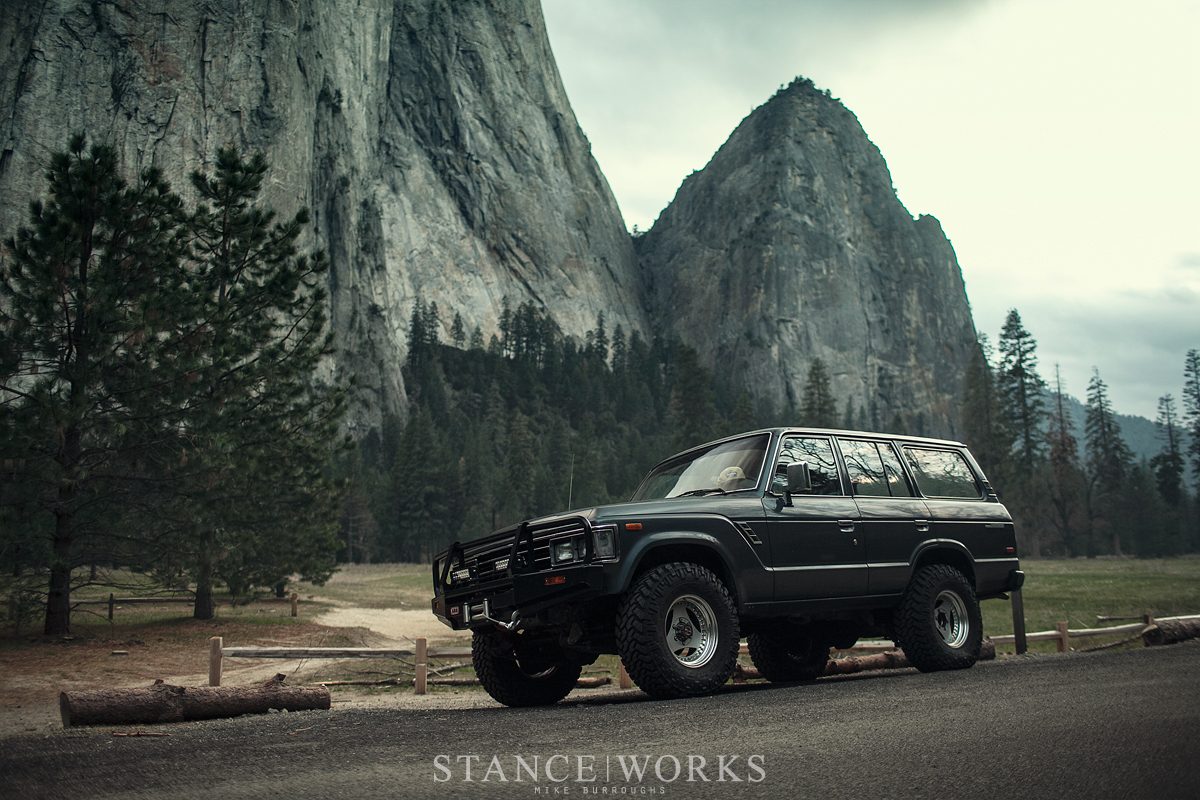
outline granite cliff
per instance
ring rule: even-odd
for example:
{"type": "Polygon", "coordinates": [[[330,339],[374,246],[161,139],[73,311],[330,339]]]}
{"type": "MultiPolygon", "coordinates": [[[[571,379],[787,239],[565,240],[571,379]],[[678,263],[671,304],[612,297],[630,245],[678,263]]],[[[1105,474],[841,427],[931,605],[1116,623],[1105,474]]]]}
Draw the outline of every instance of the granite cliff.
{"type": "Polygon", "coordinates": [[[637,240],[647,302],[671,330],[700,351],[701,356],[778,403],[799,403],[811,361],[819,356],[830,369],[834,394],[842,404],[849,398],[862,409],[868,427],[886,426],[899,413],[907,430],[953,435],[961,376],[975,342],[975,332],[956,255],[937,220],[929,215],[913,219],[897,198],[885,161],[849,110],[805,79],[795,81],[745,118],[704,169],[689,176],[649,232],[637,240]]]}
{"type": "Polygon", "coordinates": [[[156,164],[186,193],[188,172],[209,165],[220,146],[264,151],[273,166],[267,199],[283,213],[305,205],[313,211],[312,244],[328,251],[337,370],[356,376],[363,389],[350,424],[361,432],[406,403],[402,374],[408,319],[415,299],[438,302],[446,337],[455,312],[487,335],[495,331],[503,304],[531,301],[549,311],[567,334],[580,335],[603,313],[610,327],[674,333],[698,349],[706,362],[776,402],[798,397],[813,356],[826,360],[840,402],[869,403],[868,420],[884,426],[896,412],[933,433],[953,433],[958,382],[975,336],[956,258],[936,219],[911,217],[895,196],[884,161],[848,110],[804,81],[795,83],[747,117],[704,170],[688,178],[653,228],[633,246],[610,190],[571,111],[553,58],[537,0],[154,0],[43,0],[0,5],[0,231],[11,232],[41,190],[44,160],[77,130],[116,147],[131,170],[156,164]]]}
{"type": "Polygon", "coordinates": [[[272,166],[268,200],[285,213],[305,205],[314,212],[313,244],[328,251],[331,261],[332,319],[341,371],[357,375],[364,392],[352,421],[358,428],[376,423],[382,410],[402,408],[406,327],[415,298],[438,302],[446,338],[455,311],[487,335],[495,330],[503,303],[530,300],[549,310],[567,334],[583,334],[603,311],[611,326],[644,329],[633,249],[615,201],[570,108],[554,61],[537,0],[208,0],[117,0],[101,3],[76,0],[0,3],[0,230],[8,232],[24,221],[28,201],[43,189],[43,164],[77,130],[117,147],[129,169],[158,165],[181,191],[190,171],[210,164],[218,148],[228,143],[267,154],[272,166]]]}

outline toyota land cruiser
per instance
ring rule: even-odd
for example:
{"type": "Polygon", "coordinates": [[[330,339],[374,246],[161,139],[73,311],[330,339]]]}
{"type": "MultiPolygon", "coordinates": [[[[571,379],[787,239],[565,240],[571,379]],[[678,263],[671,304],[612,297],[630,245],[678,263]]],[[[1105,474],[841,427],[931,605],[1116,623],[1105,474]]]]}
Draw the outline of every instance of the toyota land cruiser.
{"type": "Polygon", "coordinates": [[[860,637],[883,635],[895,640],[915,667],[928,671],[971,667],[978,657],[982,636],[979,602],[1021,587],[1013,521],[965,445],[955,441],[838,430],[778,428],[751,432],[708,443],[666,459],[648,473],[628,502],[533,519],[477,540],[453,545],[433,560],[433,613],[452,628],[473,630],[473,665],[482,684],[495,700],[514,707],[556,703],[574,687],[583,667],[604,653],[619,655],[636,684],[652,697],[669,698],[712,693],[732,676],[742,636],[758,671],[770,681],[809,680],[822,673],[831,647],[851,647],[860,637]]]}

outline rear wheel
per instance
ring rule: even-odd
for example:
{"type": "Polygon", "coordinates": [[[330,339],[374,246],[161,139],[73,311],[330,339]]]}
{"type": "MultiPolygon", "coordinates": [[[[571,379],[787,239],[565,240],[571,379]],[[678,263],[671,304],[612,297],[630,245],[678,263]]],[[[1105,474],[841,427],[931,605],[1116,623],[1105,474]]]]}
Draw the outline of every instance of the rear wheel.
{"type": "Polygon", "coordinates": [[[787,682],[812,680],[824,674],[830,648],[828,640],[801,629],[786,630],[779,632],[763,632],[751,634],[746,638],[751,659],[760,674],[770,682],[787,682]]]}
{"type": "Polygon", "coordinates": [[[713,693],[728,680],[735,666],[740,641],[737,611],[725,586],[712,572],[696,564],[677,562],[655,567],[637,578],[618,608],[616,635],[618,651],[630,676],[644,692],[656,698],[673,698],[713,693]]]}
{"type": "Polygon", "coordinates": [[[476,674],[486,691],[497,701],[507,706],[520,707],[550,705],[562,699],[574,688],[583,668],[551,649],[519,651],[508,640],[496,633],[475,631],[472,641],[472,660],[476,674]]]}
{"type": "Polygon", "coordinates": [[[894,616],[893,624],[897,641],[911,664],[923,672],[969,668],[977,661],[982,640],[982,626],[980,608],[971,584],[961,572],[945,564],[934,564],[919,569],[914,575],[894,616]]]}

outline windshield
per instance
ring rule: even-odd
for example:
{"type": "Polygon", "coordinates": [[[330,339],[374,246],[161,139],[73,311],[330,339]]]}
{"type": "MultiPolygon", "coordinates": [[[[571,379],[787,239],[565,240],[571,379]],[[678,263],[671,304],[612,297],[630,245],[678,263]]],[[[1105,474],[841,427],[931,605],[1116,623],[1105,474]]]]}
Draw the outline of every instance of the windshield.
{"type": "Polygon", "coordinates": [[[770,440],[769,434],[761,434],[718,444],[706,449],[695,451],[663,463],[648,474],[632,497],[632,501],[672,498],[687,495],[717,494],[755,488],[770,440]]]}

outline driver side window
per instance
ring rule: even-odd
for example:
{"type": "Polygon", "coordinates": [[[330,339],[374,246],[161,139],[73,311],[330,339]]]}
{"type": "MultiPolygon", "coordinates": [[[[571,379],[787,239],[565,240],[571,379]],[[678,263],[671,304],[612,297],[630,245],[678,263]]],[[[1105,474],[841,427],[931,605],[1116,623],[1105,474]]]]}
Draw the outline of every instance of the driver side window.
{"type": "Polygon", "coordinates": [[[841,480],[831,441],[827,438],[813,437],[789,436],[783,440],[772,484],[772,491],[782,493],[787,486],[786,469],[788,464],[804,461],[808,463],[813,495],[843,495],[841,480]]]}

